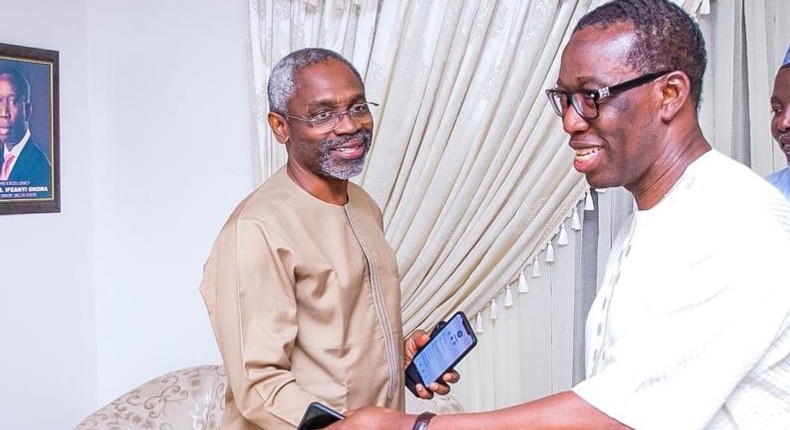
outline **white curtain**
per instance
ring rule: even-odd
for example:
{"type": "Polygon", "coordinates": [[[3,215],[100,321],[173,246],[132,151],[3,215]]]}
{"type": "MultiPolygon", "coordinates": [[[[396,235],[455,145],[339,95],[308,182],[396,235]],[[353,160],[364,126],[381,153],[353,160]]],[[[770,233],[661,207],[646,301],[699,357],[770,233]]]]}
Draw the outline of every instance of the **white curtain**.
{"type": "Polygon", "coordinates": [[[321,1],[251,0],[251,29],[252,72],[255,89],[256,147],[262,180],[284,162],[283,149],[272,140],[266,125],[265,83],[272,65],[291,50],[307,46],[323,46],[341,52],[357,66],[364,77],[369,100],[379,102],[373,148],[362,176],[357,179],[383,208],[387,236],[396,251],[402,275],[405,330],[431,325],[458,308],[472,315],[484,308],[544,249],[587,189],[582,177],[572,170],[566,139],[542,92],[555,81],[559,50],[573,22],[590,7],[590,1],[455,0],[437,1],[321,1]]]}
{"type": "MultiPolygon", "coordinates": [[[[352,61],[365,79],[368,100],[379,102],[373,148],[359,182],[383,208],[387,238],[395,249],[401,267],[405,329],[427,328],[456,309],[465,310],[481,332],[479,346],[460,368],[464,376],[454,393],[470,411],[506,406],[565,389],[572,385],[574,334],[584,316],[578,309],[579,262],[582,234],[571,227],[584,212],[577,205],[587,188],[583,178],[572,170],[566,138],[542,91],[556,80],[560,51],[577,19],[602,1],[588,0],[413,0],[250,0],[251,80],[255,89],[253,146],[258,183],[286,162],[283,148],[274,141],[266,123],[266,84],[270,68],[287,53],[306,46],[332,48],[352,61]],[[519,278],[529,282],[529,292],[518,293],[519,278]]],[[[676,0],[688,10],[709,7],[706,0],[676,0]]],[[[608,252],[605,238],[615,231],[615,225],[602,228],[602,253],[608,252]]],[[[612,223],[606,209],[602,210],[602,223],[612,223]]]]}
{"type": "Polygon", "coordinates": [[[523,269],[557,232],[559,225],[586,190],[583,179],[570,168],[571,152],[565,146],[565,137],[542,92],[556,79],[557,53],[575,16],[587,9],[586,2],[512,1],[383,2],[366,80],[369,98],[382,102],[373,151],[361,183],[383,207],[388,238],[396,250],[402,274],[404,317],[407,329],[435,322],[436,318],[461,308],[471,314],[487,305],[523,269]]]}
{"type": "Polygon", "coordinates": [[[428,328],[453,311],[464,309],[480,330],[480,344],[463,365],[464,380],[453,392],[470,411],[509,404],[567,387],[571,383],[574,327],[574,298],[581,207],[575,208],[587,189],[584,179],[571,169],[571,154],[559,121],[550,108],[543,93],[556,79],[560,50],[576,20],[593,6],[590,1],[458,0],[434,1],[324,1],[250,0],[252,75],[255,91],[254,150],[261,180],[285,162],[284,150],[272,138],[265,121],[267,72],[281,57],[298,48],[316,45],[334,50],[351,59],[365,79],[368,99],[382,104],[376,112],[375,142],[362,176],[356,179],[382,207],[387,237],[397,253],[402,279],[405,330],[428,328]],[[529,293],[518,293],[518,279],[521,274],[529,283],[529,293]],[[508,285],[514,306],[505,306],[508,285]],[[500,309],[492,315],[492,302],[500,309]]]}
{"type": "Polygon", "coordinates": [[[490,307],[474,324],[484,331],[478,338],[478,345],[457,367],[462,379],[453,389],[453,393],[468,411],[478,411],[504,407],[534,399],[569,388],[573,379],[574,346],[577,328],[574,315],[578,300],[582,296],[574,286],[578,281],[582,234],[568,227],[568,245],[555,247],[555,262],[545,263],[545,251],[541,256],[540,277],[533,277],[531,268],[523,277],[527,284],[526,292],[520,292],[518,282],[496,300],[497,318],[493,319],[490,307]]]}

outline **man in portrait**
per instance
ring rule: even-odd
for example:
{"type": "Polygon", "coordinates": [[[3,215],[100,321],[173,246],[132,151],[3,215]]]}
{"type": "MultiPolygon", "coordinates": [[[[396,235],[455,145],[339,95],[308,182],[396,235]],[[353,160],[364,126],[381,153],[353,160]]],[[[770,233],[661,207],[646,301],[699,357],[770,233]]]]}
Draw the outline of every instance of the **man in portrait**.
{"type": "Polygon", "coordinates": [[[31,90],[29,81],[23,73],[13,68],[0,69],[0,141],[3,147],[3,154],[2,165],[0,169],[0,182],[6,181],[29,187],[46,187],[47,191],[42,194],[51,195],[51,188],[52,166],[48,157],[36,143],[31,135],[29,124],[33,109],[31,101],[31,90]]]}

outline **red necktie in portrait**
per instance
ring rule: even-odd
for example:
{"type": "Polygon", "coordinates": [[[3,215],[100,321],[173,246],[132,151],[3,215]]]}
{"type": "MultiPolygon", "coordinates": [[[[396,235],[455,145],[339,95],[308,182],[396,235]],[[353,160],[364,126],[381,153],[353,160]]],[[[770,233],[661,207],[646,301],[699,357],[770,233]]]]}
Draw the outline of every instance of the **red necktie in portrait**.
{"type": "Polygon", "coordinates": [[[4,156],[4,160],[1,173],[0,171],[0,180],[7,180],[9,176],[11,164],[16,156],[10,153],[6,153],[4,156]]]}

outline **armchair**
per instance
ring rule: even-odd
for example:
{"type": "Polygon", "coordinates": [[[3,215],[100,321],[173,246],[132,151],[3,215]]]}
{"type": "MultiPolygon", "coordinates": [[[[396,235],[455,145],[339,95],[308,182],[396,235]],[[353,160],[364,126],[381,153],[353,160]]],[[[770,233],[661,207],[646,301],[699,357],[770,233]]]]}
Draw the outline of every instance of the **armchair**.
{"type": "MultiPolygon", "coordinates": [[[[224,406],[224,395],[227,384],[227,374],[222,365],[202,365],[173,371],[151,380],[117,398],[85,418],[74,430],[218,430],[224,406]]],[[[463,412],[461,405],[452,395],[436,396],[431,401],[418,398],[406,390],[406,411],[415,413],[430,411],[441,414],[463,412]]]]}

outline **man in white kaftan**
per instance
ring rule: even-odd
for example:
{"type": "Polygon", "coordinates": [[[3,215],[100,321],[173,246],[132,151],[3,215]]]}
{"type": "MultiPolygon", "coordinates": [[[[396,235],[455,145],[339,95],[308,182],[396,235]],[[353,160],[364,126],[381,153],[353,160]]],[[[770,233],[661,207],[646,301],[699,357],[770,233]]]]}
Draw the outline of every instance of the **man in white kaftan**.
{"type": "MultiPolygon", "coordinates": [[[[551,106],[560,118],[574,153],[573,165],[593,188],[623,187],[634,197],[638,211],[615,245],[603,284],[589,314],[587,325],[587,379],[572,389],[504,409],[484,413],[443,415],[432,418],[428,430],[624,430],[790,430],[790,283],[786,268],[790,250],[790,204],[760,176],[712,149],[702,133],[697,116],[707,55],[699,25],[681,8],[668,0],[615,0],[603,4],[580,19],[562,53],[556,87],[545,90],[551,106]]],[[[326,430],[408,430],[415,427],[415,417],[367,407],[326,430]]]]}

